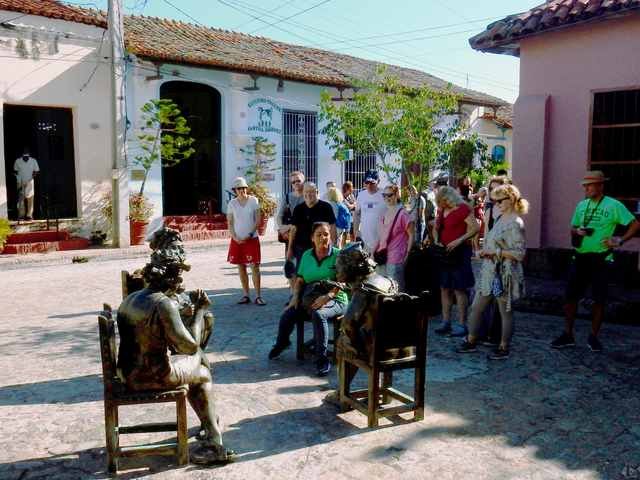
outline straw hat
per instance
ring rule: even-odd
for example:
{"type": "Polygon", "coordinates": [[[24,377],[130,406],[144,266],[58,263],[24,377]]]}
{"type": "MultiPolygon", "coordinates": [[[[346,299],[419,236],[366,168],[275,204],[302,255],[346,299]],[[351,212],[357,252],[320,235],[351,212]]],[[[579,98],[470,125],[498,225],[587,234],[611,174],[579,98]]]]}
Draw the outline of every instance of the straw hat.
{"type": "Polygon", "coordinates": [[[597,170],[594,171],[587,171],[581,182],[581,185],[585,186],[585,185],[598,183],[602,183],[610,179],[604,176],[604,172],[597,170]]]}

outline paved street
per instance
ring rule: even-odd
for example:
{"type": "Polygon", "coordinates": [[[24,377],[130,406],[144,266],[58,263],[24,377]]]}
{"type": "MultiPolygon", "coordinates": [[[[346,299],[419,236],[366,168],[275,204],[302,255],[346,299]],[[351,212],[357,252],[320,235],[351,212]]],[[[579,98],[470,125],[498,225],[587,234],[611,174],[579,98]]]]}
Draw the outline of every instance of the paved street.
{"type": "MultiPolygon", "coordinates": [[[[170,459],[122,461],[122,478],[252,479],[327,478],[557,479],[640,478],[640,329],[606,324],[602,338],[606,352],[596,356],[584,346],[589,324],[578,322],[578,348],[555,353],[547,345],[560,328],[561,318],[518,313],[512,358],[503,363],[490,363],[482,353],[459,357],[453,351],[455,340],[430,335],[425,420],[416,424],[400,418],[382,422],[381,429],[367,430],[365,417],[356,412],[341,414],[321,400],[336,384],[335,370],[327,379],[314,378],[313,362],[298,364],[291,349],[273,362],[266,360],[276,332],[279,313],[287,297],[282,271],[281,245],[269,244],[263,250],[266,307],[236,305],[240,285],[234,269],[226,264],[226,246],[220,245],[189,254],[193,270],[184,276],[187,288],[204,287],[213,298],[216,326],[208,351],[214,370],[217,404],[225,425],[225,443],[239,452],[238,462],[221,468],[173,467],[170,459]]],[[[104,301],[117,306],[120,300],[119,270],[141,267],[144,257],[61,265],[30,266],[0,272],[0,289],[3,293],[0,327],[0,479],[106,478],[105,463],[101,372],[96,315],[104,301]]],[[[121,423],[126,424],[137,420],[166,421],[172,413],[168,406],[122,408],[121,423]]],[[[192,435],[198,430],[195,413],[188,411],[192,435]]],[[[399,375],[400,385],[410,386],[410,375],[399,375]]],[[[150,440],[167,438],[155,433],[150,440]]]]}

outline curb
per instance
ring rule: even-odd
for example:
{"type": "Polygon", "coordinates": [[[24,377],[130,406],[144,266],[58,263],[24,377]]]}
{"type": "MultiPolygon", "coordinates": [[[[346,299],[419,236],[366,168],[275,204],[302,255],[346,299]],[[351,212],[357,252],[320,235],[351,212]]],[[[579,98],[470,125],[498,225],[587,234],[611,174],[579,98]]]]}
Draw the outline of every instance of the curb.
{"type": "MultiPolygon", "coordinates": [[[[25,255],[0,255],[0,271],[4,271],[45,266],[72,264],[73,257],[85,257],[91,262],[100,262],[148,257],[150,253],[149,245],[144,245],[122,248],[107,248],[63,251],[44,253],[36,253],[25,255]]],[[[229,239],[213,239],[215,240],[191,241],[185,243],[186,254],[212,249],[219,250],[228,248],[229,239]]],[[[279,243],[273,234],[261,240],[261,245],[265,246],[279,243]]]]}

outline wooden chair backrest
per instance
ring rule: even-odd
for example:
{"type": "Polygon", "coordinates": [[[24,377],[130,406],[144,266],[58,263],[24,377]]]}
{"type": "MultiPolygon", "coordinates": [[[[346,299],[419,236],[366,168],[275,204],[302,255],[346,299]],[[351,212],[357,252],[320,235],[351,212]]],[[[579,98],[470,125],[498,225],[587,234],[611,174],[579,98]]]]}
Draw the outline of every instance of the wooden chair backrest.
{"type": "Polygon", "coordinates": [[[131,274],[127,271],[122,269],[121,274],[122,296],[123,300],[130,294],[136,291],[140,290],[144,288],[144,282],[143,278],[131,274]]]}
{"type": "Polygon", "coordinates": [[[116,339],[115,324],[110,311],[104,311],[98,316],[100,343],[100,347],[105,394],[111,394],[114,390],[115,383],[117,378],[117,352],[116,339]]]}
{"type": "Polygon", "coordinates": [[[423,298],[403,294],[394,296],[378,295],[378,311],[374,321],[373,336],[374,358],[381,358],[381,353],[388,349],[406,349],[414,347],[419,350],[419,342],[426,342],[426,324],[425,303],[423,298]]]}

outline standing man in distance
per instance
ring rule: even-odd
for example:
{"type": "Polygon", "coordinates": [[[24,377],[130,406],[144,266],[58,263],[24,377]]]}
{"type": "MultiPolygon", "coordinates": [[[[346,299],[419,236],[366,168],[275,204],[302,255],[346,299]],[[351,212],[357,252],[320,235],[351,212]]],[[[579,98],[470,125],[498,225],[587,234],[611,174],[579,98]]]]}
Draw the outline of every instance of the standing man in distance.
{"type": "Polygon", "coordinates": [[[565,331],[551,343],[552,348],[558,349],[575,346],[574,327],[578,303],[590,284],[594,303],[592,309],[592,328],[587,343],[592,352],[602,352],[602,343],[597,339],[603,320],[607,296],[609,267],[613,260],[613,249],[620,247],[640,231],[640,223],[630,211],[620,201],[604,195],[604,183],[607,179],[601,171],[588,171],[581,182],[585,192],[585,199],[578,203],[571,221],[571,233],[574,252],[566,293],[565,314],[565,331]],[[623,225],[628,228],[622,237],[612,237],[617,225],[623,225]]]}
{"type": "Polygon", "coordinates": [[[15,160],[14,165],[14,172],[17,180],[18,202],[18,215],[20,219],[33,220],[35,185],[34,179],[39,174],[40,170],[38,163],[35,158],[31,157],[29,148],[25,147],[23,151],[23,155],[15,160]]]}
{"type": "MultiPolygon", "coordinates": [[[[288,252],[289,239],[290,231],[292,227],[293,213],[295,208],[302,203],[304,203],[303,190],[305,175],[300,171],[292,171],[289,176],[289,180],[291,187],[291,191],[284,196],[280,204],[276,218],[278,230],[278,240],[285,244],[285,257],[288,252]]],[[[289,282],[291,288],[293,287],[293,283],[295,276],[295,267],[290,261],[285,266],[285,275],[289,282]]]]}
{"type": "Polygon", "coordinates": [[[313,224],[317,222],[325,222],[329,224],[332,244],[335,245],[337,239],[334,213],[330,204],[324,201],[319,199],[317,185],[311,182],[305,182],[303,189],[304,202],[295,207],[293,213],[292,226],[289,232],[289,241],[287,253],[287,261],[293,261],[295,258],[296,268],[298,267],[303,253],[312,247],[311,235],[313,224]]]}
{"type": "Polygon", "coordinates": [[[370,170],[366,172],[364,181],[365,189],[359,192],[357,198],[354,223],[354,235],[363,241],[368,251],[372,253],[379,241],[378,222],[386,207],[382,193],[378,188],[379,178],[378,172],[374,170],[370,170]]]}

